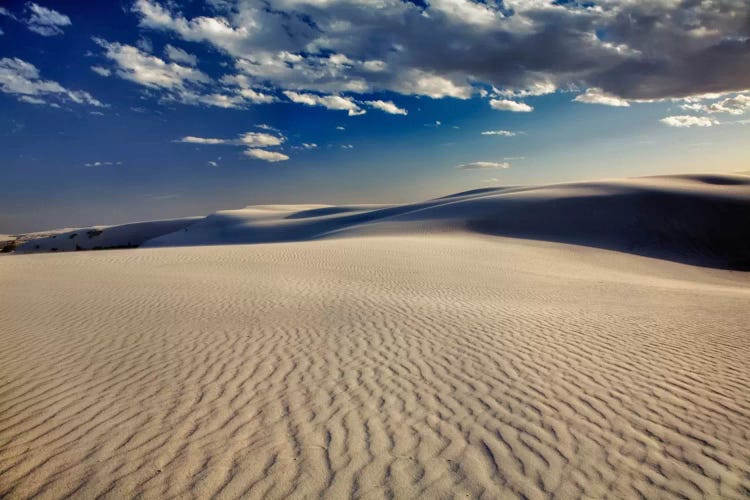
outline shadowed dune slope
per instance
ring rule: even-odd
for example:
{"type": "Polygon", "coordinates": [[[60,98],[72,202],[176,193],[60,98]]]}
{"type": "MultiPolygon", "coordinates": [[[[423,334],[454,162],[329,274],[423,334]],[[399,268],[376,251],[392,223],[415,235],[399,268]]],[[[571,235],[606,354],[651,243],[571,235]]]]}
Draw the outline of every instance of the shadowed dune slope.
{"type": "Polygon", "coordinates": [[[187,230],[158,237],[146,242],[144,246],[181,246],[294,241],[368,234],[402,234],[426,232],[465,231],[585,245],[713,267],[750,270],[750,177],[741,175],[686,175],[527,187],[490,188],[471,191],[414,204],[387,207],[259,206],[216,213],[190,226],[187,230]]]}
{"type": "Polygon", "coordinates": [[[199,217],[184,218],[133,223],[113,226],[101,226],[53,231],[41,238],[32,238],[24,241],[14,252],[18,253],[39,253],[44,252],[104,249],[138,247],[148,240],[159,236],[181,230],[200,219],[199,217]]]}

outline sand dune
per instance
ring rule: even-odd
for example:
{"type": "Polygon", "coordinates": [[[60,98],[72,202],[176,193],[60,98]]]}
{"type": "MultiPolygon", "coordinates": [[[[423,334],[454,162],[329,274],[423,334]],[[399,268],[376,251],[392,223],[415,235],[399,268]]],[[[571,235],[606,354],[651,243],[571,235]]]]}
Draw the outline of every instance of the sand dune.
{"type": "Polygon", "coordinates": [[[201,218],[197,217],[143,222],[112,226],[98,226],[72,229],[68,228],[60,230],[44,232],[39,236],[33,233],[28,235],[21,235],[20,244],[15,250],[16,253],[33,253],[121,248],[134,248],[140,246],[146,241],[159,236],[183,229],[201,218]]]}
{"type": "Polygon", "coordinates": [[[265,206],[218,213],[143,243],[164,248],[6,256],[0,259],[0,492],[1,498],[311,498],[582,498],[746,498],[750,493],[750,274],[633,255],[664,247],[666,255],[730,261],[732,240],[742,249],[740,215],[746,212],[748,183],[740,176],[693,176],[484,190],[400,207],[265,206]],[[641,239],[638,248],[615,252],[596,247],[620,247],[627,235],[641,239]],[[518,217],[533,227],[528,239],[503,237],[519,228],[518,217]],[[571,234],[587,245],[553,242],[571,234]],[[611,231],[602,225],[607,215],[613,218],[611,231]]]}
{"type": "Polygon", "coordinates": [[[193,224],[186,230],[154,238],[143,244],[149,247],[212,244],[302,241],[319,238],[372,234],[412,234],[422,232],[466,231],[586,245],[713,267],[750,270],[750,177],[741,175],[691,175],[537,186],[481,189],[415,204],[387,207],[357,207],[259,206],[217,213],[193,224]]]}
{"type": "Polygon", "coordinates": [[[257,205],[238,210],[224,210],[208,216],[103,227],[54,231],[39,238],[26,234],[16,252],[23,253],[81,250],[106,248],[185,246],[308,241],[316,239],[364,235],[388,235],[461,231],[585,245],[704,266],[750,271],[750,176],[707,174],[640,178],[534,186],[518,186],[478,189],[418,203],[392,206],[376,205],[333,206],[327,205],[257,205]]]}

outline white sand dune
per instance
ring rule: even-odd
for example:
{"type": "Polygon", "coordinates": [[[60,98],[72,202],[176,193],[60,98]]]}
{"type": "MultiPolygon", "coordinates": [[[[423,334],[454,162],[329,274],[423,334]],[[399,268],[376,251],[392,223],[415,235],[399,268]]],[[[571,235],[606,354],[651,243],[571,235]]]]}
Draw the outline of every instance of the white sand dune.
{"type": "Polygon", "coordinates": [[[696,266],[599,248],[619,244],[614,229],[609,235],[596,219],[610,213],[620,231],[632,211],[654,210],[636,236],[663,229],[668,255],[696,255],[708,261],[742,253],[724,247],[745,230],[729,225],[747,208],[747,183],[739,177],[669,178],[485,191],[403,207],[268,207],[218,213],[146,243],[168,247],[0,257],[0,498],[311,498],[456,498],[746,498],[750,493],[750,273],[696,266]],[[567,228],[590,246],[560,243],[551,206],[579,220],[566,219],[567,228]],[[506,210],[536,226],[530,240],[497,236],[516,228],[506,210]],[[261,240],[264,224],[283,243],[222,245],[261,240]],[[722,213],[716,235],[700,224],[714,223],[722,213]],[[630,195],[644,206],[636,210],[623,201],[630,195]],[[683,241],[695,241],[695,252],[677,248],[683,241]],[[191,238],[205,246],[185,246],[191,238]],[[680,211],[697,221],[692,227],[680,211]]]}
{"type": "Polygon", "coordinates": [[[185,230],[157,237],[143,243],[146,247],[294,241],[368,234],[411,234],[425,232],[466,231],[586,245],[714,267],[750,270],[750,177],[742,175],[688,175],[538,186],[482,189],[415,204],[386,207],[358,206],[338,207],[310,206],[255,206],[244,209],[219,212],[193,224],[185,230]]]}
{"type": "Polygon", "coordinates": [[[159,236],[183,229],[202,217],[189,217],[185,218],[133,223],[114,226],[97,226],[72,229],[68,228],[54,231],[43,232],[39,237],[33,233],[21,236],[21,243],[15,251],[17,253],[33,253],[121,248],[132,248],[140,246],[146,241],[159,236]]]}

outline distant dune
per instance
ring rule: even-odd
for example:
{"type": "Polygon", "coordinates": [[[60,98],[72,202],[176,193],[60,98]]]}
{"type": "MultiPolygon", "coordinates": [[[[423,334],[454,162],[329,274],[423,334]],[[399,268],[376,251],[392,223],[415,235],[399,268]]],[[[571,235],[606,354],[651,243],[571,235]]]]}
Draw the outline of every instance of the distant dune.
{"type": "Polygon", "coordinates": [[[532,187],[491,188],[403,206],[268,206],[221,212],[203,218],[70,230],[23,243],[16,252],[69,249],[75,240],[113,246],[141,245],[140,249],[2,256],[0,265],[0,498],[663,498],[747,498],[750,493],[750,273],[736,270],[747,264],[749,179],[741,176],[683,176],[532,187]]]}
{"type": "Polygon", "coordinates": [[[141,246],[148,247],[212,245],[304,241],[316,239],[374,234],[417,234],[427,232],[461,231],[585,245],[711,267],[750,271],[750,176],[707,174],[656,177],[524,187],[484,188],[413,204],[390,206],[271,205],[218,212],[207,217],[82,229],[26,242],[17,249],[18,253],[141,246]]]}

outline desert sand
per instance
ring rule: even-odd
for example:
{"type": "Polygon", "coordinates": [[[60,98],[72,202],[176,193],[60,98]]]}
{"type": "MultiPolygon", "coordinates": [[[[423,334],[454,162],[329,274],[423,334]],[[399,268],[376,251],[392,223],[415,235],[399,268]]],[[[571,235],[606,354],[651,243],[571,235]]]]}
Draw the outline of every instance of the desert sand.
{"type": "Polygon", "coordinates": [[[30,239],[0,263],[0,498],[239,498],[327,497],[397,498],[746,498],[750,493],[750,295],[748,220],[750,213],[750,176],[684,176],[483,190],[406,206],[264,206],[169,223],[177,227],[163,234],[148,222],[149,234],[137,249],[21,255],[44,250],[50,242],[30,239]]]}

